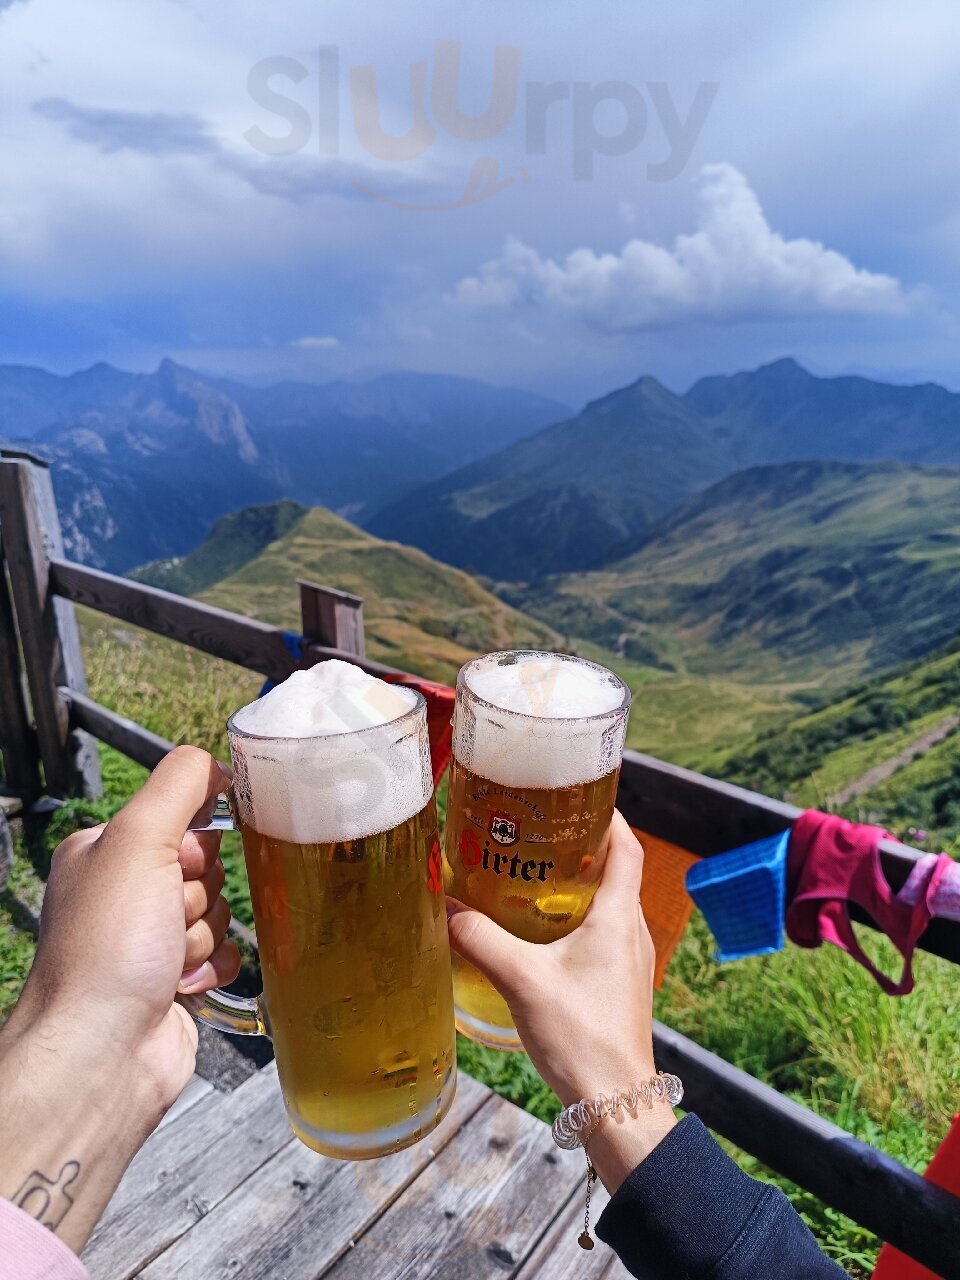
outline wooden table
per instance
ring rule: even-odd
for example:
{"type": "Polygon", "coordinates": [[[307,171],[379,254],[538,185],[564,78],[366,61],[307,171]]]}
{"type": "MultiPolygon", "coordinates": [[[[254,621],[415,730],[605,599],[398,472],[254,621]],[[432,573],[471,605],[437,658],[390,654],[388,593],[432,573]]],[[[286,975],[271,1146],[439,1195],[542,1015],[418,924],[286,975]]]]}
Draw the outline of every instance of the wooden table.
{"type": "MultiPolygon", "coordinates": [[[[456,1100],[442,1125],[427,1139],[400,1154],[374,1161],[346,1163],[316,1155],[293,1137],[285,1118],[274,1064],[270,1064],[229,1094],[219,1093],[197,1077],[128,1170],[83,1257],[95,1280],[195,1278],[199,1280],[312,1280],[323,1275],[342,1280],[390,1280],[402,1278],[557,1280],[620,1280],[628,1275],[611,1251],[598,1242],[592,1253],[580,1250],[576,1238],[582,1226],[585,1163],[582,1153],[557,1150],[544,1124],[461,1073],[456,1100]]],[[[597,1187],[594,1222],[606,1201],[602,1187],[597,1187]]]]}

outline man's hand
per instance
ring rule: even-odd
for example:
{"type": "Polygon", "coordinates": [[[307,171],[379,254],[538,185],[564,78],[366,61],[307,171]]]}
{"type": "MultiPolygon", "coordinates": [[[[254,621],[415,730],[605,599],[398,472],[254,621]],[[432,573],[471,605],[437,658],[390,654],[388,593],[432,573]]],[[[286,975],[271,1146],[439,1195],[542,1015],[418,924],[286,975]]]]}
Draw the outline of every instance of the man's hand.
{"type": "Polygon", "coordinates": [[[106,826],[70,836],[56,851],[42,911],[40,941],[35,962],[18,1005],[0,1035],[0,1193],[31,1212],[43,1198],[28,1189],[56,1180],[67,1167],[71,1179],[60,1220],[49,1224],[72,1247],[80,1249],[128,1162],[188,1081],[195,1065],[197,1027],[174,999],[178,990],[193,995],[232,981],[240,968],[236,944],[225,939],[231,911],[220,893],[224,877],[217,833],[187,834],[188,823],[225,787],[225,774],[208,753],[182,746],[164,758],[144,787],[106,826]]]}

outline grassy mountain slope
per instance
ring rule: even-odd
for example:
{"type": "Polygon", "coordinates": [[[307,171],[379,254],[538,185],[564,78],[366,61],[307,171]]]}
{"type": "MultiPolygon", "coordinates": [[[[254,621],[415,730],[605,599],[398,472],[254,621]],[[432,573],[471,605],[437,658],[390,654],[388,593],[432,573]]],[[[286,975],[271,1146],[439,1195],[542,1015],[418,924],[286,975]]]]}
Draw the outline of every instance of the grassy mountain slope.
{"type": "Polygon", "coordinates": [[[451,680],[461,664],[478,651],[515,647],[556,647],[560,639],[550,627],[511,608],[463,572],[441,564],[417,549],[381,541],[320,507],[307,512],[297,523],[250,561],[200,595],[209,602],[280,625],[299,626],[295,581],[299,577],[329,584],[364,597],[367,644],[369,656],[439,679],[451,680]]]}
{"type": "Polygon", "coordinates": [[[218,519],[207,537],[191,551],[183,556],[149,562],[128,574],[133,579],[183,595],[193,595],[235,572],[254,558],[272,542],[286,533],[306,514],[307,509],[296,502],[284,501],[277,503],[247,507],[218,519]]]}
{"type": "Polygon", "coordinates": [[[960,625],[960,470],[914,468],[898,463],[803,462],[737,472],[696,497],[658,526],[653,537],[631,555],[599,571],[553,579],[528,590],[507,593],[512,601],[572,636],[586,636],[638,658],[692,673],[775,680],[842,682],[925,654],[950,640],[960,625]]]}
{"type": "Polygon", "coordinates": [[[549,427],[492,456],[417,491],[412,500],[403,500],[385,508],[367,524],[374,533],[416,545],[444,560],[496,578],[515,581],[533,579],[555,570],[592,567],[614,554],[616,548],[697,491],[732,468],[725,450],[683,401],[651,378],[646,378],[587,406],[580,415],[549,427]]]}
{"type": "Polygon", "coordinates": [[[948,723],[960,708],[960,638],[936,654],[847,691],[833,701],[775,731],[761,734],[752,746],[729,756],[715,771],[722,776],[802,805],[836,807],[847,816],[879,823],[915,844],[910,828],[925,828],[934,847],[960,838],[960,731],[953,727],[939,743],[893,773],[890,778],[841,806],[831,805],[831,797],[881,763],[892,758],[940,724],[948,723]]]}
{"type": "MultiPolygon", "coordinates": [[[[704,764],[796,713],[787,688],[772,686],[755,689],[724,678],[676,676],[584,640],[574,642],[504,604],[465,573],[432,560],[419,550],[382,542],[321,508],[307,512],[290,502],[270,506],[249,508],[220,519],[206,540],[185,557],[146,565],[133,575],[139,579],[296,629],[298,622],[296,579],[301,576],[355,592],[365,599],[365,621],[370,655],[400,666],[452,681],[459,664],[485,649],[529,645],[572,649],[585,657],[615,667],[634,692],[636,704],[627,744],[680,763],[704,764]]],[[[195,682],[193,671],[176,671],[176,649],[162,644],[155,657],[168,675],[161,681],[137,677],[126,696],[135,697],[136,688],[150,688],[149,698],[121,709],[142,721],[153,716],[153,702],[169,698],[162,685],[195,682]]],[[[103,620],[89,632],[95,661],[112,662],[118,641],[129,650],[135,633],[103,620]]],[[[136,638],[136,644],[153,653],[153,638],[136,638]]],[[[175,717],[190,722],[186,706],[175,717]]],[[[127,687],[118,667],[112,678],[127,687]]]]}

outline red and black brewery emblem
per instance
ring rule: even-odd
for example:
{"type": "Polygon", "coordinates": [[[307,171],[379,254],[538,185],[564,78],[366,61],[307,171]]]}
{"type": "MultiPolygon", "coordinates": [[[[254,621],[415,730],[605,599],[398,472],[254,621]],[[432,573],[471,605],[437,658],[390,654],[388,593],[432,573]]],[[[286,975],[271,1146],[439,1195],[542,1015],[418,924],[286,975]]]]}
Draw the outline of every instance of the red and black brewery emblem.
{"type": "Polygon", "coordinates": [[[497,843],[503,846],[512,846],[520,840],[520,820],[507,812],[499,811],[492,811],[488,829],[491,836],[497,843]]]}

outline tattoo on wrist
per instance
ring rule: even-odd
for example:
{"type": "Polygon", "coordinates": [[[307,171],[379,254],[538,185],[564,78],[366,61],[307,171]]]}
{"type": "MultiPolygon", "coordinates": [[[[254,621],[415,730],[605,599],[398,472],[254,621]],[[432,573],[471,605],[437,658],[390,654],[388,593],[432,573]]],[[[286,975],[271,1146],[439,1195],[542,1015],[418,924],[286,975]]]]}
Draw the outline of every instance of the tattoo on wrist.
{"type": "Polygon", "coordinates": [[[56,1178],[50,1178],[38,1170],[30,1174],[12,1198],[12,1202],[54,1233],[75,1202],[68,1189],[73,1186],[80,1173],[81,1167],[80,1162],[71,1159],[65,1163],[56,1178]]]}

